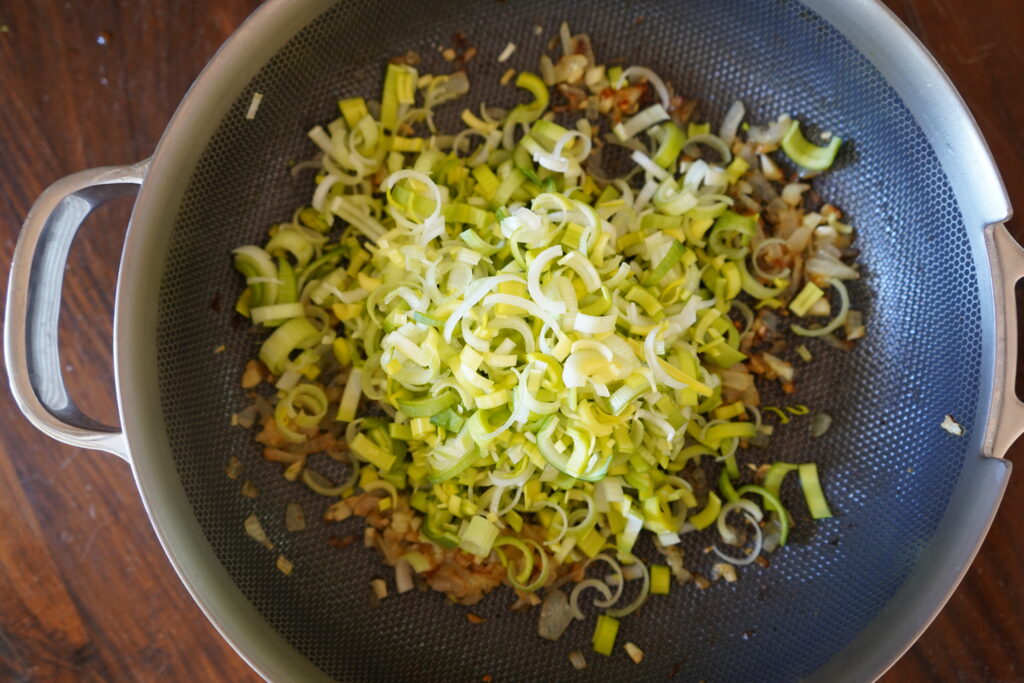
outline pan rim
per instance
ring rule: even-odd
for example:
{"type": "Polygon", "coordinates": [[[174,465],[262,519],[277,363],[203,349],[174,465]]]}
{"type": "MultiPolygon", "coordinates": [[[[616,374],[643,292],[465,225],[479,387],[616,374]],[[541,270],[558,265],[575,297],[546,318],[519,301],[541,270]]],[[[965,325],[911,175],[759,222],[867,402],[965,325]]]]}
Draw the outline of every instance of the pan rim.
{"type": "MultiPolygon", "coordinates": [[[[278,49],[312,18],[333,4],[333,0],[269,0],[239,27],[206,66],[180,104],[162,136],[133,212],[122,256],[116,296],[114,331],[115,386],[133,473],[147,513],[168,558],[190,594],[219,633],[256,672],[267,680],[331,680],[268,626],[226,574],[202,533],[187,503],[166,442],[158,396],[146,388],[156,386],[156,359],[132,350],[155,348],[157,279],[150,256],[165,248],[168,230],[156,229],[173,221],[165,207],[177,205],[190,174],[180,171],[192,169],[227,109],[261,67],[270,43],[278,49]]],[[[969,194],[974,214],[965,216],[975,253],[984,253],[983,228],[1008,217],[1009,204],[995,164],[971,114],[942,70],[908,29],[877,0],[799,0],[849,38],[857,49],[865,36],[853,30],[860,26],[874,26],[878,51],[867,56],[884,75],[898,63],[931,83],[928,107],[948,112],[944,122],[924,122],[915,107],[909,106],[934,147],[938,139],[957,146],[939,155],[962,208],[969,194]],[[971,177],[948,167],[958,151],[973,160],[971,177]],[[945,127],[955,127],[960,133],[955,141],[940,132],[945,127]]],[[[984,485],[985,498],[975,500],[970,543],[960,543],[960,555],[944,560],[948,570],[938,582],[947,586],[931,597],[930,606],[897,620],[900,631],[911,635],[865,653],[851,643],[811,677],[822,677],[842,657],[851,663],[836,673],[843,679],[878,678],[914,643],[955,589],[981,544],[1001,497],[1010,465],[1001,461],[1002,469],[984,485]]],[[[990,261],[979,269],[984,339],[994,338],[990,261]]],[[[982,366],[982,384],[976,424],[986,424],[991,407],[994,368],[989,364],[982,366]]],[[[980,454],[980,441],[969,450],[980,454]]]]}

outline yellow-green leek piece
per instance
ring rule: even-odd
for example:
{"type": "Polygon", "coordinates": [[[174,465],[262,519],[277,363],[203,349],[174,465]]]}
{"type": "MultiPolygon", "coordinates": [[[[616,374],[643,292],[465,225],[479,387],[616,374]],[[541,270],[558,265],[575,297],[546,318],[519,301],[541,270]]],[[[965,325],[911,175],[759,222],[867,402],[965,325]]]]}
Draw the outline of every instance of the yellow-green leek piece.
{"type": "Polygon", "coordinates": [[[812,282],[807,282],[804,287],[789,305],[789,309],[798,316],[805,316],[810,308],[819,300],[824,296],[824,292],[812,282]]]}
{"type": "Polygon", "coordinates": [[[713,492],[709,492],[706,506],[697,514],[689,518],[689,522],[698,530],[704,529],[714,523],[717,519],[722,507],[721,499],[713,492]]]}
{"type": "Polygon", "coordinates": [[[789,520],[788,515],[781,503],[778,497],[760,486],[752,485],[746,485],[736,491],[742,497],[749,493],[759,495],[762,497],[766,509],[774,509],[778,511],[778,521],[780,529],[780,535],[779,546],[785,546],[788,538],[789,528],[789,520]]]}
{"type": "Polygon", "coordinates": [[[820,147],[808,141],[801,132],[799,121],[793,120],[792,124],[782,139],[781,146],[786,155],[795,163],[805,169],[813,171],[822,171],[828,169],[834,161],[843,139],[834,135],[826,146],[820,147]]]}
{"type": "Polygon", "coordinates": [[[815,519],[827,518],[832,516],[823,493],[818,474],[816,463],[806,463],[798,466],[798,471],[801,485],[811,516],[815,519]]]}
{"type": "Polygon", "coordinates": [[[619,627],[619,622],[615,618],[604,615],[598,615],[594,633],[592,637],[593,648],[595,652],[608,656],[612,654],[619,627]]]}

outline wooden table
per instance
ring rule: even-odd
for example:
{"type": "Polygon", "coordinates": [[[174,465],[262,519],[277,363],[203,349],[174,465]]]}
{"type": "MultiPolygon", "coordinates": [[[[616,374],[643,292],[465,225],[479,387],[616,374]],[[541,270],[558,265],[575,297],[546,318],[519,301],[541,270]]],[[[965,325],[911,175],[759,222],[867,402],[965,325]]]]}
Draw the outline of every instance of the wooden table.
{"type": "MultiPolygon", "coordinates": [[[[0,680],[258,680],[204,619],[179,582],[150,529],[127,466],[115,458],[59,445],[40,434],[18,415],[5,383],[0,391],[0,521],[0,680]]],[[[20,223],[35,197],[56,178],[89,167],[135,161],[150,154],[167,121],[194,77],[220,44],[259,3],[255,0],[219,0],[210,3],[137,0],[127,3],[45,0],[8,0],[0,5],[0,266],[4,281],[20,223]]],[[[1013,476],[1002,507],[981,552],[955,595],[923,637],[887,675],[885,680],[1022,680],[1024,674],[1024,561],[1018,544],[1024,541],[1024,477],[1013,476]]],[[[1024,69],[1024,4],[1015,0],[887,0],[889,4],[932,51],[965,97],[993,150],[1014,204],[1024,207],[1024,103],[1019,95],[1024,69]]],[[[61,328],[66,375],[73,395],[96,416],[115,422],[111,374],[110,313],[121,244],[130,204],[125,202],[94,213],[68,265],[61,328]]],[[[1009,457],[1024,459],[1024,443],[1018,443],[1009,457]]],[[[1024,242],[1024,228],[1018,221],[1013,233],[1024,242]]]]}

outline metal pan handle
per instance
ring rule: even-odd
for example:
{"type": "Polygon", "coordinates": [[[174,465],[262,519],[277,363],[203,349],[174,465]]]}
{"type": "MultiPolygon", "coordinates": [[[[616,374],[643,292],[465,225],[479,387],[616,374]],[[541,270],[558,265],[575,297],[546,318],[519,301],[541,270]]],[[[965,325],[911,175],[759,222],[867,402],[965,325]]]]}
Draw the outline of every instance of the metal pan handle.
{"type": "Polygon", "coordinates": [[[996,457],[1003,457],[1015,440],[1024,433],[1024,403],[1016,396],[1015,386],[1018,358],[1018,343],[1017,310],[1015,288],[1017,283],[1024,278],[1024,249],[1013,238],[1003,224],[996,224],[986,231],[986,241],[994,271],[993,276],[996,311],[996,343],[995,392],[992,414],[985,436],[985,452],[996,457]]]}
{"type": "Polygon", "coordinates": [[[12,262],[5,315],[4,344],[6,363],[12,393],[21,411],[38,429],[57,440],[74,446],[107,451],[128,460],[128,448],[121,429],[102,424],[82,413],[69,396],[62,375],[58,344],[58,326],[64,270],[71,244],[82,223],[93,209],[113,199],[136,194],[150,164],[147,160],[132,166],[99,168],[80,172],[61,179],[45,190],[30,210],[19,237],[12,262]]]}

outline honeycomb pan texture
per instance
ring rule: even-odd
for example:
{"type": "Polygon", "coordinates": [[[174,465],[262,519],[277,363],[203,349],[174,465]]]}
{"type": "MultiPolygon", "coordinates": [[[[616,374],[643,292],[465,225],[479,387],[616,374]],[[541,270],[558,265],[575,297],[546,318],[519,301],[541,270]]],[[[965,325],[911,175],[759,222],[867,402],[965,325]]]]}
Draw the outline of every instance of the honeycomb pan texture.
{"type": "MultiPolygon", "coordinates": [[[[338,3],[313,21],[264,66],[231,108],[194,170],[170,242],[158,313],[159,392],[178,473],[198,521],[228,573],[274,629],[323,671],[339,680],[474,681],[489,673],[496,681],[661,679],[677,673],[680,680],[791,680],[811,673],[852,639],[900,587],[942,516],[963,464],[969,439],[954,439],[935,427],[946,412],[958,416],[970,436],[978,396],[982,349],[977,278],[963,221],[949,184],[920,128],[878,71],[831,26],[798,3],[787,0],[561,3],[520,0],[508,3],[338,3]],[[591,621],[575,623],[557,644],[536,637],[536,620],[508,612],[513,593],[501,588],[473,610],[489,621],[474,626],[440,594],[414,592],[368,608],[367,582],[391,573],[360,543],[340,551],[325,543],[330,535],[358,531],[358,521],[291,534],[284,531],[284,504],[298,500],[316,520],[327,501],[281,479],[278,467],[263,462],[249,432],[229,426],[230,416],[247,402],[237,383],[241,366],[257,350],[258,338],[228,312],[241,287],[228,254],[231,246],[259,240],[271,223],[285,219],[312,194],[309,175],[291,176],[288,163],[315,155],[305,131],[334,117],[340,96],[377,96],[387,58],[413,49],[424,56],[423,70],[446,71],[437,53],[460,30],[480,52],[470,64],[471,104],[510,105],[522,96],[497,82],[507,66],[531,69],[561,20],[591,35],[598,59],[651,66],[683,94],[700,98],[700,117],[716,122],[735,98],[745,101],[750,121],[765,122],[784,112],[847,139],[834,170],[817,182],[820,194],[840,205],[857,228],[864,278],[851,289],[855,306],[866,313],[869,337],[848,355],[812,342],[816,362],[801,371],[800,401],[834,416],[834,427],[820,440],[807,440],[805,422],[778,428],[767,453],[750,451],[749,460],[818,461],[835,518],[810,524],[794,483],[782,492],[799,516],[791,545],[773,555],[770,568],[741,568],[741,581],[701,591],[691,584],[649,604],[622,624],[618,642],[635,641],[647,654],[641,670],[624,657],[587,656],[592,666],[576,673],[565,660],[573,648],[589,652],[591,621]],[[296,566],[287,578],[274,567],[274,556],[243,534],[241,520],[256,511],[274,543],[296,566]],[[234,454],[261,493],[257,500],[243,497],[223,469],[234,454]],[[253,91],[264,97],[255,121],[244,120],[253,91]],[[507,65],[494,59],[510,40],[519,47],[507,65]]],[[[710,537],[687,538],[687,565],[706,574],[712,561],[701,552],[710,537]]],[[[339,464],[326,459],[314,465],[327,475],[340,476],[339,464]]]]}

